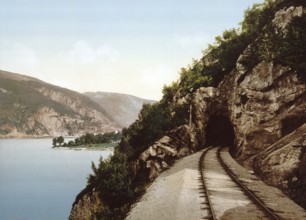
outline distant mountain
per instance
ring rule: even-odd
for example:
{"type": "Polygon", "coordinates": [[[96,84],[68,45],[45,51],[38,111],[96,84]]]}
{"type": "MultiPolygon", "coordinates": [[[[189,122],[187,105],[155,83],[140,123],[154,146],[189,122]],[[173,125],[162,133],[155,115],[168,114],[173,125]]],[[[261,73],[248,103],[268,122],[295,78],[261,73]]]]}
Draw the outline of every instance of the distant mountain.
{"type": "Polygon", "coordinates": [[[116,93],[98,92],[88,92],[84,94],[100,105],[108,114],[112,116],[112,117],[116,123],[123,127],[127,127],[137,119],[139,111],[141,110],[143,103],[147,103],[151,104],[157,101],[143,99],[130,95],[116,93]]]}
{"type": "Polygon", "coordinates": [[[121,126],[117,124],[109,113],[100,105],[93,101],[85,95],[66,89],[46,83],[38,79],[22,75],[4,71],[0,71],[0,137],[26,137],[49,136],[57,136],[61,135],[70,136],[82,134],[88,132],[107,132],[121,129],[121,126]]]}

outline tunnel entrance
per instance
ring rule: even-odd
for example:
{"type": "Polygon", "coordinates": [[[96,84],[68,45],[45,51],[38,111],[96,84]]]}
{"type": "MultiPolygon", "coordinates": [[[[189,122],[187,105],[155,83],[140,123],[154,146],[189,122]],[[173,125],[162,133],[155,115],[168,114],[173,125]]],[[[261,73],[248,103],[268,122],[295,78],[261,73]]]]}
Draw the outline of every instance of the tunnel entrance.
{"type": "Polygon", "coordinates": [[[235,142],[235,138],[234,129],[232,124],[228,117],[222,116],[211,116],[209,119],[206,129],[206,146],[224,146],[233,147],[235,142]]]}
{"type": "Polygon", "coordinates": [[[306,123],[306,116],[304,115],[296,115],[298,116],[293,116],[286,118],[281,121],[282,125],[281,129],[281,133],[282,137],[283,137],[289,134],[305,123],[306,123]]]}

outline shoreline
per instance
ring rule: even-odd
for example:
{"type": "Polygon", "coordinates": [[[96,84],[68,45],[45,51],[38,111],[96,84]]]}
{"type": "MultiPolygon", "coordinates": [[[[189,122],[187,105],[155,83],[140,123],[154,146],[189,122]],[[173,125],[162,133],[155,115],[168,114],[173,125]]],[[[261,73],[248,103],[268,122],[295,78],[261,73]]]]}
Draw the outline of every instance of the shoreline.
{"type": "MultiPolygon", "coordinates": [[[[24,135],[18,136],[1,136],[0,134],[0,139],[51,139],[57,137],[55,136],[28,136],[26,135],[22,136],[24,135]]],[[[76,138],[79,136],[63,136],[63,137],[68,139],[71,138],[76,138]]]]}
{"type": "Polygon", "coordinates": [[[110,143],[94,144],[90,144],[86,146],[87,145],[70,146],[52,146],[52,149],[61,149],[78,150],[109,150],[113,151],[114,149],[118,144],[119,143],[113,142],[115,143],[110,143]]]}
{"type": "Polygon", "coordinates": [[[59,146],[53,147],[52,145],[52,149],[65,150],[65,149],[72,150],[80,151],[85,150],[93,150],[106,151],[110,150],[108,151],[113,151],[115,147],[115,145],[113,146],[96,146],[88,147],[80,145],[81,146],[77,146],[67,147],[59,146]]]}
{"type": "Polygon", "coordinates": [[[52,147],[52,149],[59,150],[64,150],[68,149],[66,150],[82,151],[114,151],[115,146],[114,148],[113,146],[111,147],[52,147]]]}

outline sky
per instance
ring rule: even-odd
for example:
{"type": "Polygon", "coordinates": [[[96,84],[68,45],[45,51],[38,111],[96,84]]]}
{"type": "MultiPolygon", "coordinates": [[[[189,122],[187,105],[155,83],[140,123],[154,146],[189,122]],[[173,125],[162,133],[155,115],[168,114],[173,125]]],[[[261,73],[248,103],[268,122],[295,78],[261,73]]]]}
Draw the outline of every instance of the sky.
{"type": "Polygon", "coordinates": [[[244,11],[255,3],[260,3],[264,0],[118,0],[0,0],[0,69],[35,77],[47,82],[80,92],[95,91],[113,92],[130,94],[143,98],[158,100],[162,97],[162,88],[179,78],[180,69],[192,63],[192,59],[200,59],[203,51],[209,43],[213,43],[215,37],[222,34],[224,30],[238,27],[243,18],[244,11]]]}

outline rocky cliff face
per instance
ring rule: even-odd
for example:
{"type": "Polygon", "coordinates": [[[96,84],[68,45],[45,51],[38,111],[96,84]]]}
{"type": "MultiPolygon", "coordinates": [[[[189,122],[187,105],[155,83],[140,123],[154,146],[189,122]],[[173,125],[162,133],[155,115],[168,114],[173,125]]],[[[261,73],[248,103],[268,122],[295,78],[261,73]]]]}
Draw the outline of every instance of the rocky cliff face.
{"type": "Polygon", "coordinates": [[[93,213],[96,213],[98,210],[103,208],[103,203],[101,202],[97,193],[94,191],[84,195],[77,203],[73,205],[73,208],[69,217],[69,219],[77,220],[92,219],[93,213]]]}
{"type": "MultiPolygon", "coordinates": [[[[138,161],[145,164],[147,168],[151,167],[152,159],[157,156],[158,146],[163,146],[162,149],[166,149],[169,145],[173,147],[166,152],[174,158],[177,158],[177,149],[185,145],[184,151],[189,153],[210,144],[214,144],[229,145],[233,147],[231,151],[236,159],[248,166],[252,166],[252,162],[253,156],[258,154],[289,133],[293,131],[306,121],[305,109],[306,90],[305,83],[300,81],[296,73],[289,68],[264,62],[259,64],[250,72],[240,72],[236,69],[231,72],[222,82],[218,88],[208,87],[199,89],[192,94],[184,97],[177,96],[176,104],[181,105],[187,102],[191,102],[193,107],[193,125],[191,130],[188,126],[184,126],[185,132],[180,132],[181,128],[175,129],[169,133],[173,135],[167,135],[160,140],[141,154],[138,161]],[[179,141],[172,141],[175,136],[181,140],[179,141]],[[216,127],[216,134],[210,133],[216,127]],[[175,144],[169,144],[169,142],[174,142],[175,144]]],[[[161,162],[160,165],[153,167],[149,173],[156,173],[156,167],[163,167],[161,162]]]]}
{"type": "MultiPolygon", "coordinates": [[[[196,135],[199,143],[206,144],[213,138],[209,133],[210,123],[217,124],[216,117],[223,121],[223,128],[229,121],[231,126],[227,126],[227,130],[233,129],[234,146],[232,150],[234,157],[244,165],[253,167],[258,175],[269,184],[280,188],[301,205],[306,208],[306,192],[305,167],[306,161],[305,152],[306,138],[305,134],[306,112],[306,91],[305,82],[301,80],[297,72],[288,67],[270,62],[261,62],[248,72],[240,65],[238,60],[236,68],[230,74],[226,76],[217,88],[199,88],[192,96],[186,97],[185,101],[190,100],[194,107],[196,135]]],[[[301,7],[290,7],[277,12],[273,21],[277,31],[283,31],[295,15],[299,17],[305,13],[305,8],[301,7]]],[[[219,132],[218,138],[226,138],[226,134],[219,132]]],[[[239,59],[243,59],[243,53],[239,59]]]]}
{"type": "Polygon", "coordinates": [[[254,162],[254,168],[257,173],[267,182],[282,189],[296,201],[304,207],[306,207],[306,191],[305,187],[306,183],[306,136],[306,123],[305,123],[294,131],[287,135],[282,138],[255,157],[254,162]]]}
{"type": "MultiPolygon", "coordinates": [[[[173,102],[177,105],[190,104],[192,108],[193,122],[191,127],[185,126],[185,135],[181,135],[181,128],[171,131],[172,136],[167,135],[141,154],[132,166],[135,172],[146,172],[149,179],[154,179],[157,175],[168,167],[170,161],[179,158],[179,150],[181,146],[186,155],[207,145],[224,145],[231,146],[232,155],[245,166],[254,167],[257,174],[261,176],[266,182],[282,189],[305,207],[306,201],[297,195],[301,192],[305,193],[305,148],[305,133],[306,113],[306,89],[305,82],[300,78],[298,73],[289,67],[274,63],[262,61],[249,71],[239,62],[248,51],[248,47],[245,52],[239,56],[235,69],[230,72],[216,88],[210,87],[203,87],[184,97],[178,91],[173,102]],[[174,141],[173,136],[179,137],[180,141],[174,141]]],[[[276,13],[274,21],[275,31],[285,31],[287,26],[294,16],[302,16],[305,10],[302,6],[285,8],[276,13]]]]}
{"type": "MultiPolygon", "coordinates": [[[[62,124],[67,126],[65,127],[71,127],[71,130],[75,129],[82,130],[79,128],[84,128],[84,132],[88,131],[93,132],[101,132],[116,131],[119,127],[112,119],[110,115],[106,113],[104,109],[98,107],[95,103],[91,103],[89,99],[82,97],[82,99],[72,96],[70,96],[61,91],[57,91],[49,88],[43,87],[36,89],[43,95],[56,102],[68,107],[75,112],[81,117],[79,118],[86,118],[89,122],[87,126],[84,119],[78,120],[78,118],[60,117],[55,114],[50,114],[49,117],[45,114],[41,114],[43,117],[42,121],[49,118],[57,118],[61,120],[62,124]],[[84,99],[87,101],[84,103],[84,99]]],[[[52,129],[52,124],[48,123],[43,123],[46,127],[50,126],[50,132],[52,129]]],[[[55,123],[58,123],[58,120],[55,120],[55,123]]],[[[47,109],[46,113],[49,111],[47,109]]]]}
{"type": "Polygon", "coordinates": [[[235,135],[235,155],[239,160],[244,161],[250,157],[260,152],[275,142],[283,136],[289,133],[301,125],[305,119],[305,114],[304,110],[305,106],[305,84],[299,80],[297,74],[293,71],[286,67],[269,63],[262,62],[255,67],[252,71],[246,73],[235,70],[225,78],[218,88],[200,88],[193,96],[193,103],[195,110],[196,124],[199,138],[204,145],[206,140],[206,128],[211,118],[221,116],[227,118],[231,123],[233,127],[235,135]]]}
{"type": "Polygon", "coordinates": [[[195,152],[197,149],[198,144],[195,138],[193,128],[186,125],[185,126],[181,126],[171,131],[147,149],[139,155],[139,157],[131,162],[131,166],[134,176],[136,176],[140,173],[144,174],[150,181],[154,180],[159,174],[170,167],[174,162],[176,160],[195,152]]]}

